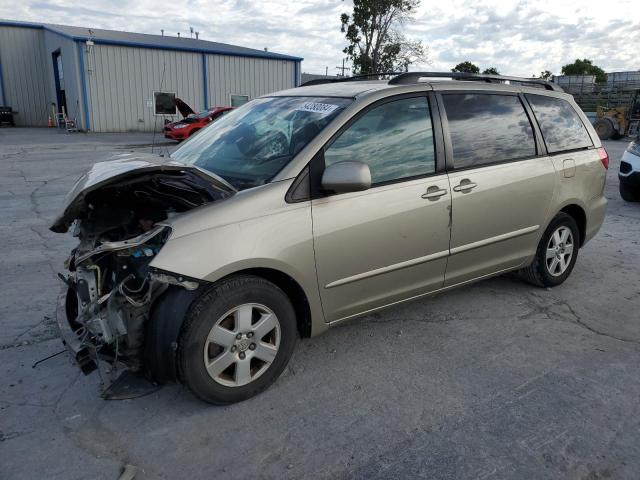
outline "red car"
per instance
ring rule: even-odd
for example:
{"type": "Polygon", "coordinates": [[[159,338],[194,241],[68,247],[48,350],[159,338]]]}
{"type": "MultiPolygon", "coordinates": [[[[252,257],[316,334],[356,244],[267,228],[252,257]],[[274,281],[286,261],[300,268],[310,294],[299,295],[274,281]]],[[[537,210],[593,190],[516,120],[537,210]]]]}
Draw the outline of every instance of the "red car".
{"type": "Polygon", "coordinates": [[[181,142],[188,138],[208,124],[219,118],[227,112],[233,109],[233,107],[214,107],[199,113],[194,112],[191,107],[179,98],[175,98],[175,103],[177,108],[184,118],[175,122],[166,123],[164,127],[164,137],[181,142]]]}

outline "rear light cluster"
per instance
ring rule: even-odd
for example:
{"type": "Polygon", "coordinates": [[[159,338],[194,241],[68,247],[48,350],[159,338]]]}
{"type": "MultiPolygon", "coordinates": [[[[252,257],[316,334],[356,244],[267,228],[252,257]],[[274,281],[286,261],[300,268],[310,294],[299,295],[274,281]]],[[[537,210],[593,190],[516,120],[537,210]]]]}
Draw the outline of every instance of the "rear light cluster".
{"type": "Polygon", "coordinates": [[[609,157],[605,149],[606,148],[601,147],[597,149],[601,161],[605,169],[609,169],[609,157]]]}

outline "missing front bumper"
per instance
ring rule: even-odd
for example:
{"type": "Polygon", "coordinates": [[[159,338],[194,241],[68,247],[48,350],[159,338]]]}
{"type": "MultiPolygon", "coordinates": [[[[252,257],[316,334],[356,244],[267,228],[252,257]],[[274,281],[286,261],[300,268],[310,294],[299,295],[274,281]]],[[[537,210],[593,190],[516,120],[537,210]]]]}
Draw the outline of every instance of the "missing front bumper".
{"type": "MultiPolygon", "coordinates": [[[[70,302],[78,300],[69,297],[76,295],[73,289],[67,289],[59,295],[56,310],[56,318],[62,341],[74,362],[86,376],[98,368],[97,348],[92,345],[88,344],[82,329],[74,329],[72,312],[70,302]]],[[[150,394],[158,390],[160,386],[150,381],[140,374],[125,369],[118,371],[114,378],[106,384],[100,396],[106,400],[132,399],[150,394]]]]}
{"type": "Polygon", "coordinates": [[[72,359],[86,376],[97,369],[97,360],[95,350],[86,345],[82,337],[78,334],[78,330],[73,330],[69,317],[70,300],[77,301],[75,298],[71,300],[70,295],[75,295],[74,291],[65,287],[62,293],[59,295],[56,310],[56,319],[62,341],[64,345],[70,354],[72,359]]]}

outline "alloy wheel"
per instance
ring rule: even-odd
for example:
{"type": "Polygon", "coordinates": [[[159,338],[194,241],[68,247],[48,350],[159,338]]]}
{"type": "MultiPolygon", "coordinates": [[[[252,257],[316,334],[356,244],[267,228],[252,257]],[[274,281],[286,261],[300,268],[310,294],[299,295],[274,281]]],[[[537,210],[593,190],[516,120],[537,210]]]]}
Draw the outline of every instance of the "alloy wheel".
{"type": "Polygon", "coordinates": [[[268,369],[275,359],[280,345],[281,331],[279,320],[273,311],[264,305],[251,303],[234,307],[219,318],[209,332],[204,348],[204,361],[207,372],[217,383],[229,387],[239,387],[247,384],[257,379],[268,369]]]}
{"type": "Polygon", "coordinates": [[[571,229],[565,226],[559,226],[551,236],[548,243],[546,253],[546,264],[548,272],[555,277],[559,276],[565,273],[571,262],[573,256],[574,246],[574,241],[571,229]]]}

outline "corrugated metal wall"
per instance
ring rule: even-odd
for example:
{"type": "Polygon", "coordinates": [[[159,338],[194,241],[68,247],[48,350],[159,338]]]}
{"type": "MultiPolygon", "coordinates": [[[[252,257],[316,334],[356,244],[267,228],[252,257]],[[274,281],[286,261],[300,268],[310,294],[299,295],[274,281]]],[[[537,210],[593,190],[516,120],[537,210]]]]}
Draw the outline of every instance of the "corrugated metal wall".
{"type": "Polygon", "coordinates": [[[4,89],[5,103],[19,113],[14,117],[17,125],[24,126],[46,126],[49,112],[49,75],[52,75],[52,59],[46,55],[43,40],[44,31],[37,29],[0,26],[0,59],[4,89]]]}
{"type": "Polygon", "coordinates": [[[55,85],[51,53],[57,50],[61,52],[64,71],[68,114],[77,119],[79,126],[98,132],[161,131],[165,118],[176,121],[180,116],[155,116],[153,106],[153,91],[174,92],[198,112],[206,107],[231,105],[231,95],[249,95],[249,100],[265,94],[295,86],[296,61],[211,54],[103,44],[87,47],[84,42],[77,43],[56,33],[35,28],[0,26],[0,65],[3,83],[5,103],[18,112],[16,123],[22,126],[46,126],[52,102],[56,102],[55,85]],[[83,81],[86,82],[88,122],[84,120],[83,81]],[[206,65],[207,99],[205,106],[204,65],[206,65]]]}
{"type": "Polygon", "coordinates": [[[230,94],[248,95],[250,99],[280,90],[294,87],[295,61],[217,55],[207,54],[208,84],[208,97],[210,106],[225,106],[230,105],[230,94]]]}
{"type": "Polygon", "coordinates": [[[94,45],[91,52],[85,53],[85,69],[88,81],[88,89],[91,130],[101,132],[145,131],[161,130],[164,118],[175,119],[179,117],[169,117],[155,116],[153,109],[153,91],[174,92],[196,110],[200,109],[204,103],[204,92],[201,55],[197,53],[105,45],[94,45]]]}

